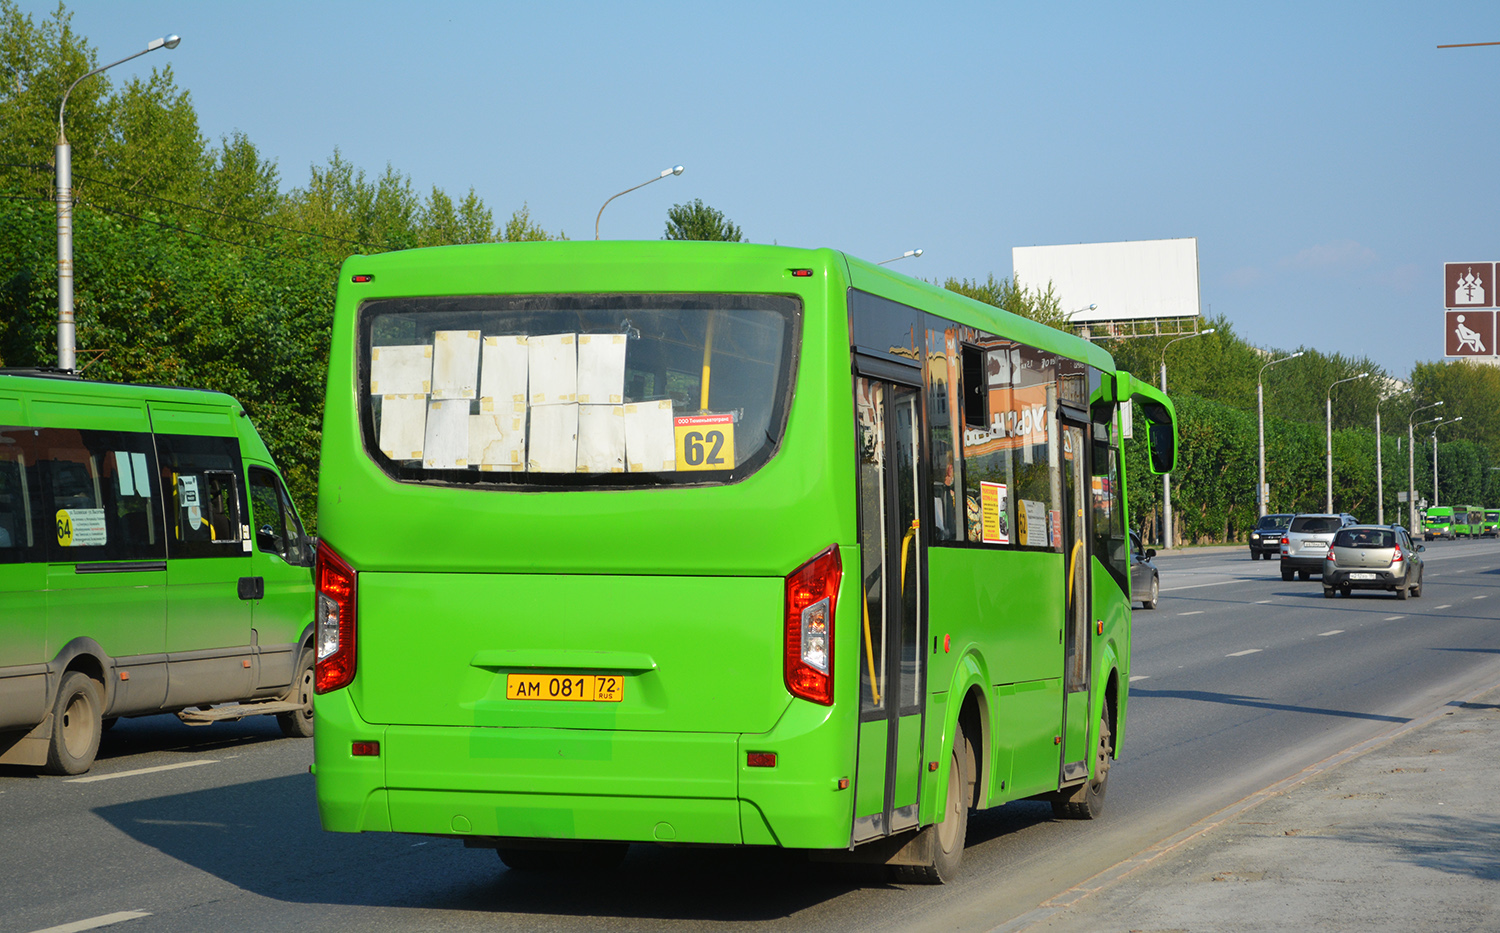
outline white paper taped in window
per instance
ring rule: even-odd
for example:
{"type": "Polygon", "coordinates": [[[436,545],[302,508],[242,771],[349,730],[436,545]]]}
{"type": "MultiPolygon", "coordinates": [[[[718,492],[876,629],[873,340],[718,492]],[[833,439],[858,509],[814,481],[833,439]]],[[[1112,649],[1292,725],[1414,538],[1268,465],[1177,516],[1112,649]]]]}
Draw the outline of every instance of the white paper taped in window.
{"type": "Polygon", "coordinates": [[[572,403],[576,401],[577,387],[577,369],[576,334],[569,334],[535,336],[528,338],[529,382],[529,401],[533,406],[572,403]]]}
{"type": "Polygon", "coordinates": [[[578,339],[577,401],[581,404],[620,404],[623,400],[625,374],[626,334],[582,334],[578,339]]]}
{"type": "Polygon", "coordinates": [[[510,335],[485,337],[482,344],[479,398],[508,403],[517,402],[525,403],[527,399],[529,342],[525,336],[510,335]]]}
{"type": "Polygon", "coordinates": [[[620,405],[579,405],[577,468],[579,473],[611,473],[624,472],[626,444],[624,421],[624,408],[620,405]]]}
{"type": "Polygon", "coordinates": [[[120,451],[113,451],[120,496],[135,495],[135,482],[133,478],[132,463],[128,452],[120,451]]]}
{"type": "Polygon", "coordinates": [[[433,400],[428,404],[423,451],[424,466],[429,469],[453,469],[466,467],[469,448],[469,420],[470,404],[467,400],[433,400]]]}
{"type": "Polygon", "coordinates": [[[572,473],[576,471],[577,455],[578,406],[574,404],[534,405],[530,410],[530,427],[528,441],[528,468],[530,472],[557,473],[572,473]]]}
{"type": "Polygon", "coordinates": [[[520,472],[526,470],[526,404],[513,402],[506,405],[491,406],[502,411],[493,411],[469,416],[469,446],[468,463],[483,472],[498,471],[520,472]]]}
{"type": "Polygon", "coordinates": [[[408,396],[387,395],[382,398],[381,417],[378,445],[384,455],[393,460],[422,460],[428,402],[424,395],[408,396]]]}
{"type": "Polygon", "coordinates": [[[480,331],[449,330],[435,332],[434,340],[431,394],[433,399],[472,399],[477,397],[480,345],[480,331]]]}
{"type": "Polygon", "coordinates": [[[433,347],[429,345],[375,347],[371,349],[371,395],[398,395],[402,396],[425,395],[430,391],[433,363],[433,347]]]}
{"type": "Polygon", "coordinates": [[[671,399],[624,405],[627,467],[629,472],[675,472],[676,467],[673,407],[671,399]]]}
{"type": "Polygon", "coordinates": [[[152,495],[152,485],[151,478],[148,472],[146,454],[142,452],[132,452],[130,455],[136,495],[149,499],[152,495]]]}

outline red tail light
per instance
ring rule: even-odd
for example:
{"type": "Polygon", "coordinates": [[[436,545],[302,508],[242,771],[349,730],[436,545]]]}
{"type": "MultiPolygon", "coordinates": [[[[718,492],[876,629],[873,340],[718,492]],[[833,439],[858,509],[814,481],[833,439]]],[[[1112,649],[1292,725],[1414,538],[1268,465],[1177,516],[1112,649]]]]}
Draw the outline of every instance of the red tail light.
{"type": "Polygon", "coordinates": [[[1280,545],[1289,545],[1289,538],[1284,536],[1280,540],[1280,545]]]}
{"type": "Polygon", "coordinates": [[[322,694],[345,687],[352,681],[355,671],[357,573],[324,542],[319,541],[316,563],[316,583],[315,633],[317,648],[315,671],[315,693],[322,694]]]}
{"type": "Polygon", "coordinates": [[[1399,545],[1395,546],[1392,563],[1403,561],[1403,557],[1401,549],[1399,545]]]}
{"type": "Polygon", "coordinates": [[[841,560],[836,546],[832,546],[788,576],[785,581],[784,656],[784,675],[787,688],[793,695],[824,705],[833,704],[833,642],[836,601],[842,575],[841,560]]]}

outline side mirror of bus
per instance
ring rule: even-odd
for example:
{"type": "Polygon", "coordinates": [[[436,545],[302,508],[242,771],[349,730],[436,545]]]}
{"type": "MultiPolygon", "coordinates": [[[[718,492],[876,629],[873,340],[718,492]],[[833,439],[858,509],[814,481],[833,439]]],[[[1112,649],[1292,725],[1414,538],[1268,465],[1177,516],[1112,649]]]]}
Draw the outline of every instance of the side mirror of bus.
{"type": "Polygon", "coordinates": [[[1159,474],[1168,474],[1175,468],[1176,445],[1174,433],[1170,422],[1164,424],[1152,421],[1149,425],[1148,432],[1151,464],[1152,472],[1159,474]]]}

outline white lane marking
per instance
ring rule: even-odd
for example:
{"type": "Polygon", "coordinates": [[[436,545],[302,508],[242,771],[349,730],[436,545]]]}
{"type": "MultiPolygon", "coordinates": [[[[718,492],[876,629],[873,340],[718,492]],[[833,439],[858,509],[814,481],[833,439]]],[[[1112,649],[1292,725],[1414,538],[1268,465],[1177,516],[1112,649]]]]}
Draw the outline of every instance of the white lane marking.
{"type": "Polygon", "coordinates": [[[1248,649],[1226,655],[1226,657],[1238,657],[1260,652],[1264,649],[1248,649]]]}
{"type": "Polygon", "coordinates": [[[1273,602],[1275,600],[1269,599],[1265,599],[1263,600],[1259,600],[1254,604],[1268,604],[1273,602]]]}
{"type": "Polygon", "coordinates": [[[173,764],[112,773],[92,775],[71,779],[67,783],[87,783],[140,775],[149,774],[202,765],[218,763],[214,760],[195,760],[173,764]]]}
{"type": "Polygon", "coordinates": [[[1445,609],[1452,608],[1452,604],[1446,604],[1435,607],[1436,610],[1441,610],[1445,609]]]}
{"type": "Polygon", "coordinates": [[[1189,589],[1208,587],[1259,580],[1259,577],[1247,577],[1215,582],[1173,587],[1165,587],[1161,588],[1160,592],[1170,592],[1189,589]]]}
{"type": "Polygon", "coordinates": [[[1393,621],[1400,620],[1406,617],[1402,615],[1397,615],[1395,616],[1387,617],[1382,621],[1393,621]]]}
{"type": "Polygon", "coordinates": [[[139,918],[150,916],[150,912],[138,911],[121,911],[92,918],[46,928],[34,933],[79,933],[139,918]]]}
{"type": "Polygon", "coordinates": [[[1475,600],[1481,600],[1487,598],[1487,595],[1477,595],[1472,597],[1475,600]]]}
{"type": "Polygon", "coordinates": [[[1134,675],[1129,678],[1129,682],[1133,683],[1139,681],[1149,679],[1149,675],[1134,675]]]}
{"type": "Polygon", "coordinates": [[[1202,614],[1206,611],[1203,610],[1195,610],[1186,612],[1178,613],[1179,616],[1189,616],[1193,615],[1202,614]]]}
{"type": "Polygon", "coordinates": [[[1333,630],[1322,633],[1318,633],[1320,634],[1316,637],[1324,637],[1343,633],[1345,630],[1333,630]]]}

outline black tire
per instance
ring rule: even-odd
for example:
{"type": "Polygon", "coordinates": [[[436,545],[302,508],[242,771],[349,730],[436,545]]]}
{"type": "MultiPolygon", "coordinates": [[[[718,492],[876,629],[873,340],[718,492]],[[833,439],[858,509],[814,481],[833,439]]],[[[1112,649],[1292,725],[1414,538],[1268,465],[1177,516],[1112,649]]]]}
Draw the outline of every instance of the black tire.
{"type": "Polygon", "coordinates": [[[1395,599],[1405,601],[1408,597],[1408,591],[1409,587],[1403,586],[1397,586],[1394,591],[1395,599]]]}
{"type": "Polygon", "coordinates": [[[1258,551],[1253,550],[1252,549],[1250,553],[1252,561],[1255,561],[1261,559],[1261,555],[1258,551]]]}
{"type": "Polygon", "coordinates": [[[601,873],[618,868],[628,853],[629,844],[622,842],[577,842],[560,841],[552,843],[539,843],[535,848],[497,847],[497,856],[512,871],[545,873],[566,872],[601,873]]]}
{"type": "Polygon", "coordinates": [[[1421,598],[1422,594],[1422,578],[1420,572],[1416,582],[1410,589],[1410,595],[1414,598],[1421,598]]]}
{"type": "Polygon", "coordinates": [[[63,674],[53,709],[53,726],[44,770],[49,774],[74,775],[87,772],[95,761],[102,733],[103,690],[98,683],[80,671],[70,671],[63,674]]]}
{"type": "Polygon", "coordinates": [[[1153,574],[1150,585],[1149,598],[1142,600],[1142,608],[1149,610],[1156,610],[1159,600],[1159,579],[1157,575],[1153,574]]]}
{"type": "Polygon", "coordinates": [[[302,703],[302,709],[294,712],[278,714],[277,721],[284,736],[294,738],[311,738],[314,734],[313,688],[314,682],[314,658],[311,650],[304,649],[300,657],[296,674],[286,700],[302,703]]]}
{"type": "Polygon", "coordinates": [[[1282,567],[1281,572],[1281,579],[1285,582],[1290,582],[1293,578],[1293,572],[1290,568],[1282,567]]]}
{"type": "Polygon", "coordinates": [[[1109,723],[1109,711],[1106,705],[1099,726],[1094,773],[1090,779],[1075,789],[1059,792],[1052,800],[1054,816],[1060,819],[1097,819],[1103,815],[1112,753],[1112,735],[1109,723]]]}
{"type": "Polygon", "coordinates": [[[1330,586],[1323,586],[1323,592],[1324,598],[1329,599],[1334,598],[1335,592],[1334,588],[1330,586]]]}
{"type": "Polygon", "coordinates": [[[969,797],[972,777],[969,773],[972,750],[960,725],[955,734],[948,778],[947,799],[942,821],[924,828],[920,833],[930,836],[931,848],[934,853],[932,864],[892,866],[891,873],[894,880],[905,883],[938,884],[950,883],[956,879],[965,847],[969,811],[972,801],[969,797]]]}

